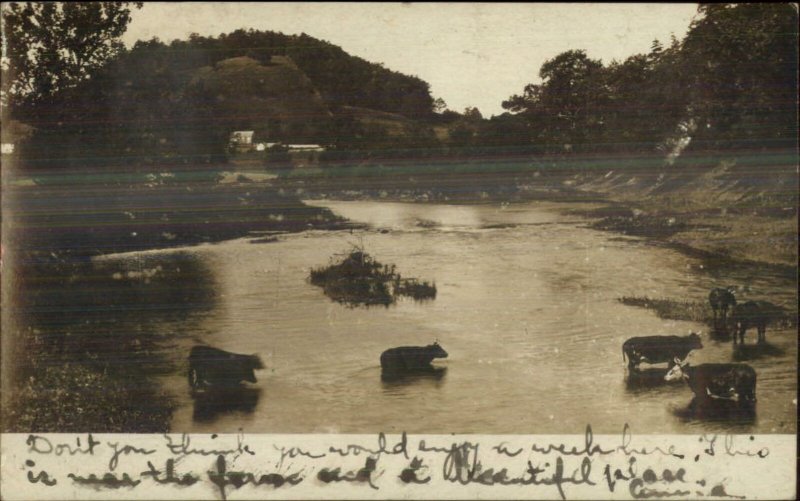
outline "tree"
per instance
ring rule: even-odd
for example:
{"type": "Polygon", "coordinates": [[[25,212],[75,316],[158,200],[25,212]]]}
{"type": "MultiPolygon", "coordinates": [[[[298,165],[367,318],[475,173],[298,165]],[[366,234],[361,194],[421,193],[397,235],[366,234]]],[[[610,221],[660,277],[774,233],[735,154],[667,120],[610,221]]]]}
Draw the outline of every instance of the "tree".
{"type": "Polygon", "coordinates": [[[466,107],[463,113],[464,120],[470,123],[477,123],[483,120],[483,116],[477,107],[466,107]]]}
{"type": "Polygon", "coordinates": [[[447,108],[447,105],[445,101],[441,98],[436,98],[433,102],[433,111],[436,113],[440,114],[444,112],[447,108]]]}
{"type": "Polygon", "coordinates": [[[529,84],[525,86],[522,95],[512,95],[509,99],[502,102],[502,107],[507,110],[513,113],[521,113],[531,111],[541,99],[542,85],[529,84]]]}
{"type": "Polygon", "coordinates": [[[600,62],[589,59],[583,51],[567,51],[546,62],[540,70],[541,83],[527,85],[521,95],[512,95],[502,106],[526,122],[533,142],[548,145],[556,151],[563,145],[641,152],[668,151],[678,144],[715,151],[736,149],[796,148],[798,133],[798,10],[792,4],[701,4],[684,41],[671,36],[668,46],[655,39],[648,54],[633,55],[622,63],[614,62],[604,68],[600,62]]]}
{"type": "Polygon", "coordinates": [[[651,45],[651,54],[657,57],[663,50],[663,46],[659,40],[658,39],[654,39],[651,45]]]}
{"type": "Polygon", "coordinates": [[[477,107],[466,107],[460,117],[449,126],[449,141],[452,146],[463,147],[475,146],[479,132],[484,120],[482,115],[477,107]]]}
{"type": "Polygon", "coordinates": [[[92,2],[70,3],[26,2],[9,4],[2,9],[2,32],[5,45],[3,54],[4,58],[2,92],[3,103],[12,106],[35,106],[52,98],[57,94],[91,78],[94,73],[124,49],[119,39],[126,29],[131,19],[131,5],[140,8],[142,2],[92,2]]]}
{"type": "Polygon", "coordinates": [[[659,120],[653,120],[657,116],[663,103],[649,97],[656,95],[655,90],[651,85],[654,64],[647,55],[633,55],[621,63],[614,61],[608,67],[607,82],[610,90],[609,105],[606,116],[605,142],[614,149],[635,150],[651,150],[662,138],[657,132],[653,138],[653,131],[664,124],[659,120]]]}
{"type": "Polygon", "coordinates": [[[666,48],[659,46],[646,55],[640,54],[632,56],[621,63],[613,62],[607,69],[606,84],[608,88],[604,130],[604,141],[607,148],[626,151],[653,152],[660,149],[663,142],[675,134],[680,123],[687,118],[688,95],[686,79],[681,62],[680,43],[675,40],[666,48]]]}
{"type": "Polygon", "coordinates": [[[689,89],[692,111],[699,125],[697,139],[706,142],[707,147],[714,148],[726,146],[761,147],[774,140],[796,143],[797,135],[798,14],[795,6],[788,4],[703,4],[698,8],[699,14],[691,26],[683,45],[683,65],[690,76],[689,89]]]}
{"type": "Polygon", "coordinates": [[[606,71],[600,61],[591,59],[581,50],[572,50],[560,54],[542,65],[539,75],[542,80],[540,85],[530,84],[525,87],[523,95],[515,95],[503,102],[503,108],[524,116],[534,133],[533,138],[539,142],[551,144],[557,149],[576,144],[585,145],[596,144],[602,133],[604,122],[604,114],[607,108],[608,89],[605,83],[606,71]]]}
{"type": "Polygon", "coordinates": [[[484,122],[479,132],[478,142],[483,146],[491,147],[495,148],[500,147],[505,147],[514,149],[526,146],[530,143],[530,130],[523,117],[509,113],[503,113],[484,122]]]}

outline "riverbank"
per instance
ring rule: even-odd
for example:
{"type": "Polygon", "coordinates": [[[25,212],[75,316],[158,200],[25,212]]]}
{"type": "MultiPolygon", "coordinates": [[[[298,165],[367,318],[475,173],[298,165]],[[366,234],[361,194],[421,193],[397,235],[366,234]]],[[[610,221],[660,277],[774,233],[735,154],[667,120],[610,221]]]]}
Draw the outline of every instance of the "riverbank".
{"type": "Polygon", "coordinates": [[[589,217],[600,218],[594,224],[596,228],[655,239],[678,250],[724,266],[760,266],[796,275],[798,250],[798,183],[796,157],[766,160],[761,166],[756,158],[720,161],[713,167],[703,166],[648,173],[618,173],[611,171],[602,176],[586,177],[575,183],[579,188],[607,198],[612,204],[607,208],[587,213],[589,217]]]}
{"type": "Polygon", "coordinates": [[[210,168],[206,170],[186,170],[138,175],[116,174],[104,172],[79,172],[45,175],[19,180],[5,191],[14,198],[10,204],[13,230],[20,240],[16,246],[38,262],[49,262],[56,258],[82,260],[96,255],[211,243],[270,232],[296,232],[311,229],[344,229],[349,227],[345,221],[323,208],[305,206],[298,197],[301,193],[290,192],[274,184],[274,177],[261,173],[239,173],[210,168]]]}

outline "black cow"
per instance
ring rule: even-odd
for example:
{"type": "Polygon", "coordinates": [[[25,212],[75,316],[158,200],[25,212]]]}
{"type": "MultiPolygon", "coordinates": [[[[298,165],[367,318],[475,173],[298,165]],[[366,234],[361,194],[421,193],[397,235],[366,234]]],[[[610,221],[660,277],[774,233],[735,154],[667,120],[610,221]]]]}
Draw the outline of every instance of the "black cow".
{"type": "Polygon", "coordinates": [[[703,348],[699,334],[691,333],[687,336],[651,336],[630,338],[622,344],[623,362],[627,356],[629,370],[638,369],[640,362],[646,362],[650,364],[662,363],[666,362],[671,367],[675,358],[684,359],[692,350],[703,348]]]}
{"type": "Polygon", "coordinates": [[[728,310],[737,305],[734,293],[735,289],[734,287],[729,287],[727,288],[715,288],[710,291],[709,296],[709,302],[713,311],[713,324],[716,329],[721,323],[724,327],[726,324],[728,310]]]}
{"type": "Polygon", "coordinates": [[[191,387],[195,389],[205,386],[212,387],[229,387],[236,386],[243,381],[255,383],[256,379],[254,370],[264,368],[262,361],[257,355],[241,355],[202,345],[192,347],[189,357],[189,367],[188,376],[191,387]]]}
{"type": "Polygon", "coordinates": [[[386,350],[381,354],[380,361],[383,370],[390,371],[406,371],[423,370],[431,367],[432,360],[436,358],[448,358],[448,353],[436,342],[430,345],[422,347],[413,346],[399,347],[386,350]]]}
{"type": "Polygon", "coordinates": [[[783,312],[780,307],[766,301],[748,301],[735,306],[731,314],[730,320],[733,330],[733,342],[736,343],[738,333],[740,343],[744,345],[744,337],[747,330],[752,327],[756,327],[758,334],[758,343],[764,343],[766,340],[765,335],[767,325],[774,321],[778,320],[783,317],[783,312]]]}
{"type": "Polygon", "coordinates": [[[686,380],[695,397],[700,401],[708,401],[712,399],[718,399],[737,400],[740,404],[756,402],[756,372],[751,366],[744,364],[703,364],[692,367],[678,359],[674,359],[675,365],[663,378],[667,381],[681,379],[686,380]]]}

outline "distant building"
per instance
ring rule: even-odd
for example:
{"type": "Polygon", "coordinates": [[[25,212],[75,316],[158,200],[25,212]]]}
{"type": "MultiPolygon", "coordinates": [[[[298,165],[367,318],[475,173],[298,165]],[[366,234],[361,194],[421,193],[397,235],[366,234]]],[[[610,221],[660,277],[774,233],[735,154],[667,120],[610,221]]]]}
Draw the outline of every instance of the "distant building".
{"type": "Polygon", "coordinates": [[[286,144],[279,141],[266,141],[260,135],[256,137],[255,131],[234,131],[230,133],[229,144],[230,160],[236,164],[247,165],[266,161],[277,164],[284,163],[288,166],[297,167],[304,167],[318,164],[321,153],[325,151],[325,147],[318,144],[286,144]]]}
{"type": "Polygon", "coordinates": [[[325,151],[325,148],[317,144],[290,144],[286,146],[290,152],[321,152],[325,151]]]}
{"type": "Polygon", "coordinates": [[[229,148],[235,152],[240,153],[253,151],[255,148],[253,141],[254,131],[235,131],[231,133],[229,141],[229,148]]]}

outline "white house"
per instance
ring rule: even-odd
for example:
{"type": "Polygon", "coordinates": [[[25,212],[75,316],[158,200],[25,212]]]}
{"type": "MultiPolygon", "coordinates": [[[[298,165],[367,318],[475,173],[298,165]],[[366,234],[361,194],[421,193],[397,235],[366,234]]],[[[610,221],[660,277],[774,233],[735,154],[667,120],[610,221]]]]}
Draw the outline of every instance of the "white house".
{"type": "Polygon", "coordinates": [[[231,148],[238,152],[245,152],[252,151],[254,148],[253,141],[254,131],[235,131],[230,134],[229,144],[231,148]]]}

